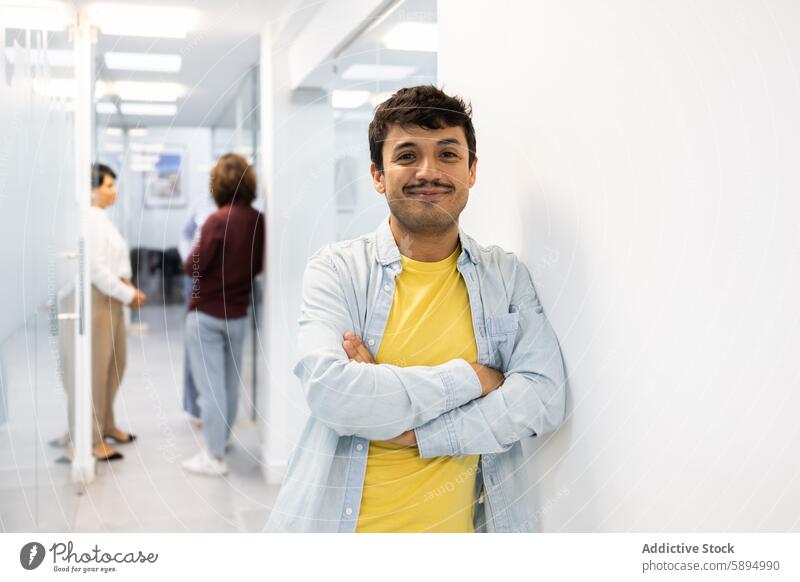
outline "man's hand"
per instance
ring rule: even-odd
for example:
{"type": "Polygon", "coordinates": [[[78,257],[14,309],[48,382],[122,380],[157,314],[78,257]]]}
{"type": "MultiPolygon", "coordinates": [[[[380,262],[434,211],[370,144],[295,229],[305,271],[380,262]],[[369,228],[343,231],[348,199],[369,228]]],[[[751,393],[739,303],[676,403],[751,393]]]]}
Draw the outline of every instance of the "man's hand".
{"type": "Polygon", "coordinates": [[[351,361],[374,364],[376,363],[370,352],[361,339],[356,335],[348,331],[343,336],[343,345],[344,349],[351,361]]]}
{"type": "Polygon", "coordinates": [[[129,302],[129,307],[136,309],[142,306],[146,302],[146,297],[144,293],[137,289],[135,289],[135,293],[134,297],[130,303],[129,302]]]}
{"type": "Polygon", "coordinates": [[[498,388],[503,384],[505,377],[502,373],[495,369],[475,363],[471,365],[478,377],[481,385],[482,392],[482,396],[485,396],[498,388]]]}
{"type": "Polygon", "coordinates": [[[415,432],[414,430],[410,430],[403,433],[397,437],[388,440],[388,441],[399,445],[406,446],[416,446],[417,444],[415,432]]]}

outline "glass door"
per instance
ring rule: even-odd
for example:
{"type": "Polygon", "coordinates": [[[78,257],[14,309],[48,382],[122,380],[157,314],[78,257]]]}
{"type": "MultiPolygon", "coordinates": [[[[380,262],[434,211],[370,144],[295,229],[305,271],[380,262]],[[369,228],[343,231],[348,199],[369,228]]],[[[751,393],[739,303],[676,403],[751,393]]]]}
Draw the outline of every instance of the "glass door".
{"type": "MultiPolygon", "coordinates": [[[[90,481],[95,467],[85,437],[74,429],[77,405],[86,408],[89,337],[86,333],[86,294],[82,221],[88,201],[89,161],[86,142],[81,149],[86,159],[84,177],[77,174],[76,126],[83,123],[79,103],[79,48],[74,9],[70,4],[54,3],[0,5],[0,37],[4,41],[0,64],[0,199],[0,343],[0,528],[4,531],[61,531],[71,529],[69,520],[78,502],[74,481],[90,481]],[[84,181],[88,188],[79,193],[76,186],[84,181]]],[[[90,48],[87,35],[83,47],[84,57],[90,48]]],[[[86,56],[84,67],[91,66],[86,56]]]]}

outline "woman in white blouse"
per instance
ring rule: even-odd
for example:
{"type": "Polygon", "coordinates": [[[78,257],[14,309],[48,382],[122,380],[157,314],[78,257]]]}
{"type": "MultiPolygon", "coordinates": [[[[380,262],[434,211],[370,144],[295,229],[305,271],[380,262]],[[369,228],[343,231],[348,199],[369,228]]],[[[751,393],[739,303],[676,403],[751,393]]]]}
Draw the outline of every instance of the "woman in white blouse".
{"type": "MultiPolygon", "coordinates": [[[[92,204],[88,214],[88,241],[90,253],[90,274],[92,286],[92,384],[93,412],[92,425],[93,453],[96,458],[103,460],[116,460],[124,457],[105,441],[109,440],[117,444],[132,442],[137,437],[120,429],[115,422],[113,407],[115,397],[124,372],[126,355],[126,337],[123,304],[138,309],[145,301],[145,295],[133,286],[130,279],[132,275],[128,245],[119,231],[107,216],[104,209],[114,204],[116,200],[115,174],[109,167],[102,164],[94,164],[92,168],[92,204]]],[[[74,393],[69,373],[64,378],[70,400],[70,433],[72,432],[73,412],[72,397],[74,393]]],[[[71,448],[62,459],[69,461],[72,456],[71,448]]],[[[62,441],[64,446],[69,446],[69,434],[62,441]]],[[[69,363],[71,355],[65,354],[64,360],[69,363]]]]}

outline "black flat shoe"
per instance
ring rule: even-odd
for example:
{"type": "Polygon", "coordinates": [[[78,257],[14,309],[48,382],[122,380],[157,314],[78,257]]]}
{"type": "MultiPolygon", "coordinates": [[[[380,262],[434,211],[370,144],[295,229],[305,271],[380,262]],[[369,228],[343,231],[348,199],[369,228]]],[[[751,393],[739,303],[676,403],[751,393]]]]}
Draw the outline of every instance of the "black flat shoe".
{"type": "Polygon", "coordinates": [[[120,452],[116,451],[110,455],[106,457],[99,457],[95,456],[96,459],[100,461],[109,461],[120,460],[124,458],[124,457],[120,452]]]}
{"type": "Polygon", "coordinates": [[[64,436],[54,438],[47,443],[54,448],[68,448],[71,444],[68,438],[67,439],[65,434],[64,436]]]}
{"type": "Polygon", "coordinates": [[[134,434],[128,433],[128,438],[125,440],[120,440],[115,437],[107,434],[104,438],[112,441],[116,444],[126,444],[135,441],[137,437],[134,434]]]}
{"type": "Polygon", "coordinates": [[[71,464],[72,460],[65,456],[61,456],[55,460],[55,463],[62,464],[71,464]]]}

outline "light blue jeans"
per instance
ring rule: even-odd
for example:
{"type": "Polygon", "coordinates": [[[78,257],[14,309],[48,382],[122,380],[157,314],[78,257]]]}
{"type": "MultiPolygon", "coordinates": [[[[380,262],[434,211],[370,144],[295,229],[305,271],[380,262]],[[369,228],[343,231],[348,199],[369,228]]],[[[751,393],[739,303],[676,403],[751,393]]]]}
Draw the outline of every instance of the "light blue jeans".
{"type": "Polygon", "coordinates": [[[199,403],[204,433],[210,455],[222,456],[237,414],[240,386],[243,343],[246,329],[247,317],[234,319],[220,319],[198,311],[192,311],[187,314],[185,325],[185,343],[189,359],[192,377],[198,389],[199,403]]]}

